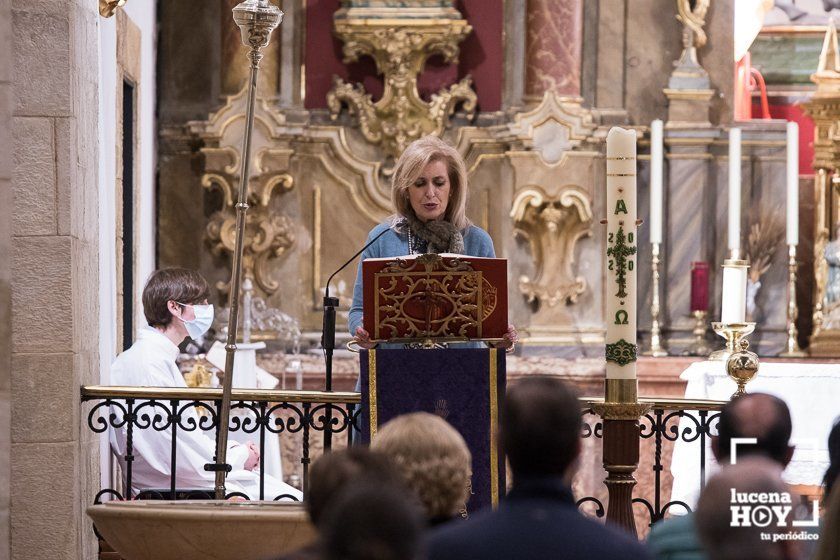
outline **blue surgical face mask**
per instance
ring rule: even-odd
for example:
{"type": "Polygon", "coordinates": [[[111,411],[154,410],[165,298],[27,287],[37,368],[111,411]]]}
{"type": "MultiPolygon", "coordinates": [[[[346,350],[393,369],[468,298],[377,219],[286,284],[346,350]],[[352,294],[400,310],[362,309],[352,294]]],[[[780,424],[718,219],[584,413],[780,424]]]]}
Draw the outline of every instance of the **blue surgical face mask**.
{"type": "Polygon", "coordinates": [[[181,319],[190,337],[194,340],[202,337],[209,329],[212,324],[214,317],[214,308],[212,304],[185,304],[179,303],[179,305],[193,307],[195,318],[192,320],[187,320],[181,319]]]}

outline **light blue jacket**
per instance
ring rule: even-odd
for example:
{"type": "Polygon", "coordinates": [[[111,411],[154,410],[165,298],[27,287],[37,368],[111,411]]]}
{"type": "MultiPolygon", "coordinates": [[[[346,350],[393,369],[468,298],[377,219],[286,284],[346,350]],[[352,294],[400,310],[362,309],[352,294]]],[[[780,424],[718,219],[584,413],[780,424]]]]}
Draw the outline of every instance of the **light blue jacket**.
{"type": "MultiPolygon", "coordinates": [[[[359,262],[356,281],[354,287],[353,302],[349,314],[349,330],[351,335],[355,335],[356,328],[363,325],[363,302],[362,269],[361,263],[364,259],[402,256],[409,254],[408,238],[406,234],[397,233],[391,226],[390,221],[378,225],[369,233],[366,243],[377,236],[385,229],[391,229],[362,253],[359,262]]],[[[478,257],[495,258],[495,253],[493,243],[491,238],[487,232],[476,226],[472,225],[462,232],[464,241],[464,254],[478,257]]]]}

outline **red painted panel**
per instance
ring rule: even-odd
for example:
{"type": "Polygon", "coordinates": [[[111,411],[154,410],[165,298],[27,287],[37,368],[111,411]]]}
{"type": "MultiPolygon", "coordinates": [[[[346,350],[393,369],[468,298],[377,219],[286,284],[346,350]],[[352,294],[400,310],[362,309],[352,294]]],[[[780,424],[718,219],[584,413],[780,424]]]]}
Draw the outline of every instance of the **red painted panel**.
{"type": "MultiPolygon", "coordinates": [[[[480,111],[496,111],[501,109],[503,53],[503,0],[458,0],[456,6],[473,27],[473,32],[462,42],[458,66],[444,64],[440,55],[430,58],[417,84],[422,98],[427,100],[432,93],[459,80],[468,74],[473,77],[474,88],[478,95],[480,111]]],[[[305,73],[305,108],[326,108],[326,94],[332,87],[334,74],[353,83],[361,82],[376,101],[382,95],[382,80],[377,74],[372,58],[366,57],[357,62],[348,65],[342,64],[342,42],[333,35],[333,15],[340,5],[340,0],[307,0],[306,16],[305,73]]]]}
{"type": "MultiPolygon", "coordinates": [[[[794,104],[782,104],[769,102],[770,117],[774,119],[780,119],[797,122],[799,126],[799,175],[814,175],[813,166],[814,150],[813,146],[814,138],[814,123],[804,112],[801,107],[794,104]]],[[[761,115],[760,104],[753,104],[752,111],[754,115],[761,115]]]]}

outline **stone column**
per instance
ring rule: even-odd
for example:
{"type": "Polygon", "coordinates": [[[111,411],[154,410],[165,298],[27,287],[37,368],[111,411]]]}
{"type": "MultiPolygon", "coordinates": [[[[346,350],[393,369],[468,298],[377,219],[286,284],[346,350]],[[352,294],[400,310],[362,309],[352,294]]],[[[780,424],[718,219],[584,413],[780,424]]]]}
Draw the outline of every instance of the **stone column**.
{"type": "MultiPolygon", "coordinates": [[[[625,54],[627,0],[601,0],[598,4],[597,35],[597,47],[595,77],[595,105],[600,109],[624,109],[625,54]]],[[[623,115],[616,114],[621,122],[623,115]]]]}
{"type": "MultiPolygon", "coordinates": [[[[0,558],[10,558],[10,471],[11,431],[10,427],[11,351],[11,269],[3,265],[0,269],[0,558]]],[[[11,244],[12,198],[11,187],[12,165],[10,154],[12,150],[11,121],[12,109],[12,50],[11,9],[10,0],[0,0],[0,262],[9,263],[11,258],[11,244]]]]}
{"type": "MultiPolygon", "coordinates": [[[[98,438],[82,427],[79,386],[99,381],[98,336],[98,198],[97,175],[98,72],[97,3],[86,0],[62,0],[48,3],[15,2],[11,12],[12,48],[0,49],[0,58],[12,51],[12,186],[13,196],[11,266],[12,306],[11,339],[11,501],[12,559],[93,559],[97,554],[91,526],[83,513],[98,488],[98,438]]],[[[0,14],[0,22],[10,21],[0,14]]]]}
{"type": "Polygon", "coordinates": [[[583,30],[583,0],[527,0],[527,20],[525,58],[526,65],[525,86],[525,100],[530,101],[539,101],[545,92],[552,90],[561,95],[579,96],[581,91],[581,65],[583,30]]]}
{"type": "MultiPolygon", "coordinates": [[[[665,216],[664,233],[664,250],[662,320],[667,333],[668,347],[672,355],[678,355],[693,342],[692,331],[694,321],[690,314],[690,277],[691,261],[709,262],[713,272],[719,262],[715,257],[715,247],[726,240],[715,232],[722,231],[709,225],[717,223],[715,212],[725,211],[725,204],[715,204],[717,197],[717,185],[727,183],[713,174],[711,144],[718,134],[716,130],[689,129],[685,130],[666,130],[665,136],[666,152],[666,183],[664,207],[665,216]]],[[[718,317],[720,312],[711,301],[709,311],[712,318],[718,317]]]]}

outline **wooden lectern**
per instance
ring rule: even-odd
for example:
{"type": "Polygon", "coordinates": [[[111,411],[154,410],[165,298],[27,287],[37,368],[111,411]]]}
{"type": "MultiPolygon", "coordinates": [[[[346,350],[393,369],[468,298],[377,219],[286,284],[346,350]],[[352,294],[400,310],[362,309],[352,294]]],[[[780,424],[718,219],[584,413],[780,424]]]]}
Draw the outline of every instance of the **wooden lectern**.
{"type": "Polygon", "coordinates": [[[499,451],[497,439],[499,405],[505,389],[505,352],[488,347],[480,341],[501,339],[507,329],[507,303],[506,260],[453,255],[420,255],[383,259],[368,259],[363,262],[364,326],[374,340],[386,343],[383,348],[361,352],[361,407],[360,426],[364,442],[374,438],[379,427],[390,419],[409,412],[423,411],[441,415],[462,434],[472,454],[472,485],[467,510],[472,513],[484,507],[497,504],[505,489],[504,458],[499,451]]]}

